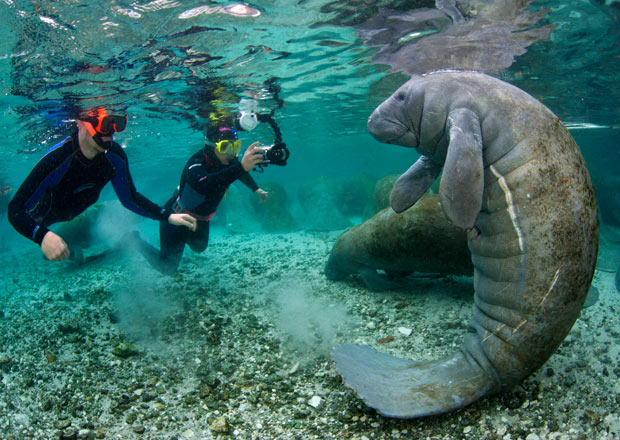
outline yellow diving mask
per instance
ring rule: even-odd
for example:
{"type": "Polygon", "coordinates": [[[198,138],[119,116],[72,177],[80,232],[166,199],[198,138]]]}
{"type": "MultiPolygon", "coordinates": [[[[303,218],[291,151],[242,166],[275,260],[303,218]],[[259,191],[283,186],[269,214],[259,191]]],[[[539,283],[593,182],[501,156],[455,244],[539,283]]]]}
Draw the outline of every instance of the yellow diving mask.
{"type": "Polygon", "coordinates": [[[238,155],[241,149],[241,140],[231,140],[225,139],[215,143],[215,149],[219,152],[223,154],[231,154],[238,155]]]}

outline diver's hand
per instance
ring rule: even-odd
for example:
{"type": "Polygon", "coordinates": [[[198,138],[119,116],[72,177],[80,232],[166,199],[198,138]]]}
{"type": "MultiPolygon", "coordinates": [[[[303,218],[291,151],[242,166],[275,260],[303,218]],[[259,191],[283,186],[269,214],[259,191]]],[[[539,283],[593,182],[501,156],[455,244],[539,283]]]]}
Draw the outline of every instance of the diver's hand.
{"type": "Polygon", "coordinates": [[[182,213],[180,214],[176,213],[172,213],[168,218],[168,223],[178,226],[184,226],[192,231],[196,231],[197,225],[197,220],[189,214],[182,213]]]}
{"type": "Polygon", "coordinates": [[[67,259],[70,255],[70,251],[65,241],[58,235],[51,231],[48,231],[45,235],[41,243],[41,248],[46,258],[52,261],[61,261],[67,259]]]}
{"type": "Polygon", "coordinates": [[[245,152],[241,161],[241,164],[244,170],[247,172],[253,169],[259,163],[263,162],[263,156],[261,151],[257,151],[256,148],[261,142],[255,142],[251,144],[245,152]]]}
{"type": "Polygon", "coordinates": [[[267,192],[260,188],[258,188],[254,193],[258,195],[261,198],[260,203],[264,203],[267,201],[268,197],[268,192],[267,192]]]}

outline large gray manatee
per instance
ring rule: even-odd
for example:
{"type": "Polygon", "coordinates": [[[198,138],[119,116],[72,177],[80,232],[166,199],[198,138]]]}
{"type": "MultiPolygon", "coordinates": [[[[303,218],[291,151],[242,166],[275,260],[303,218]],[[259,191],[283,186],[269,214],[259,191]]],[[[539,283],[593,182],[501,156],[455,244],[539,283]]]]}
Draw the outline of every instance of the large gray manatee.
{"type": "Polygon", "coordinates": [[[368,120],[369,132],[380,141],[415,148],[423,156],[395,183],[390,200],[395,211],[400,212],[414,204],[443,170],[440,186],[440,198],[443,210],[450,221],[468,231],[468,242],[474,266],[474,311],[461,349],[445,359],[428,362],[416,362],[391,356],[365,346],[347,344],[333,349],[332,356],[345,382],[370,406],[389,417],[410,418],[442,413],[465,406],[485,396],[510,388],[538,369],[554,352],[567,335],[578,316],[586,297],[595,270],[599,226],[595,196],[585,162],[576,144],[558,117],[537,100],[514,86],[480,73],[444,71],[410,79],[375,110],[368,120]]]}

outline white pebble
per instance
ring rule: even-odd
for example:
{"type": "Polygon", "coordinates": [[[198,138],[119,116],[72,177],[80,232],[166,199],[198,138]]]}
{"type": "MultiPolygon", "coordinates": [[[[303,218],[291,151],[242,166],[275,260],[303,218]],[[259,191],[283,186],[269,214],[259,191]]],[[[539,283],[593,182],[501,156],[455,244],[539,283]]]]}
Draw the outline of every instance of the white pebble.
{"type": "Polygon", "coordinates": [[[314,395],[308,402],[308,404],[314,408],[318,408],[322,401],[321,397],[314,395]]]}
{"type": "Polygon", "coordinates": [[[533,433],[530,433],[526,438],[526,440],[540,440],[540,438],[537,434],[533,433]]]}
{"type": "Polygon", "coordinates": [[[293,374],[297,372],[298,371],[300,366],[300,362],[296,362],[289,371],[289,374],[293,374]]]}
{"type": "Polygon", "coordinates": [[[372,330],[376,328],[376,327],[375,323],[371,321],[372,322],[367,322],[369,323],[365,326],[369,329],[372,330]]]}
{"type": "Polygon", "coordinates": [[[398,330],[400,333],[406,336],[410,336],[412,332],[412,329],[403,327],[399,327],[398,330]]]}

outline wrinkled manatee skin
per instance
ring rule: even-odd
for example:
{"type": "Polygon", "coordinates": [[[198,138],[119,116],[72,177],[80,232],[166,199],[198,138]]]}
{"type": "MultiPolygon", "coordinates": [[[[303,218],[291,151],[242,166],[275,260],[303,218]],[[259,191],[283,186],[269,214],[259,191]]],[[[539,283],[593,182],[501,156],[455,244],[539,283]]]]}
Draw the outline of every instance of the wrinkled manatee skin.
{"type": "MultiPolygon", "coordinates": [[[[373,112],[368,123],[371,134],[381,141],[416,148],[424,157],[442,165],[447,157],[458,158],[457,147],[473,121],[479,121],[478,137],[472,137],[473,141],[480,140],[482,185],[480,207],[469,242],[474,268],[474,307],[467,334],[460,350],[448,359],[420,364],[413,362],[405,364],[363,347],[348,345],[334,349],[332,354],[342,378],[370,405],[386,416],[408,418],[441,413],[462,407],[484,396],[509,389],[541,367],[565,338],[578,316],[586,298],[594,272],[598,247],[599,221],[593,188],[585,162],[576,144],[558,117],[537,100],[518,88],[487,75],[471,72],[442,71],[415,78],[407,82],[373,112]],[[467,126],[448,116],[467,113],[467,126]]],[[[465,182],[459,187],[460,175],[448,174],[444,168],[441,186],[468,196],[465,182]],[[447,178],[451,185],[442,185],[447,178]]],[[[459,219],[459,208],[443,206],[445,213],[459,219]]],[[[451,195],[440,199],[448,203],[459,198],[451,195]]],[[[474,180],[477,173],[462,173],[474,180]]]]}
{"type": "Polygon", "coordinates": [[[326,278],[334,280],[341,279],[350,274],[358,274],[362,268],[380,269],[386,271],[435,273],[472,276],[473,268],[467,244],[466,233],[451,225],[442,212],[438,195],[425,195],[414,206],[399,215],[390,208],[384,209],[363,223],[343,232],[335,243],[325,268],[326,278]]]}

